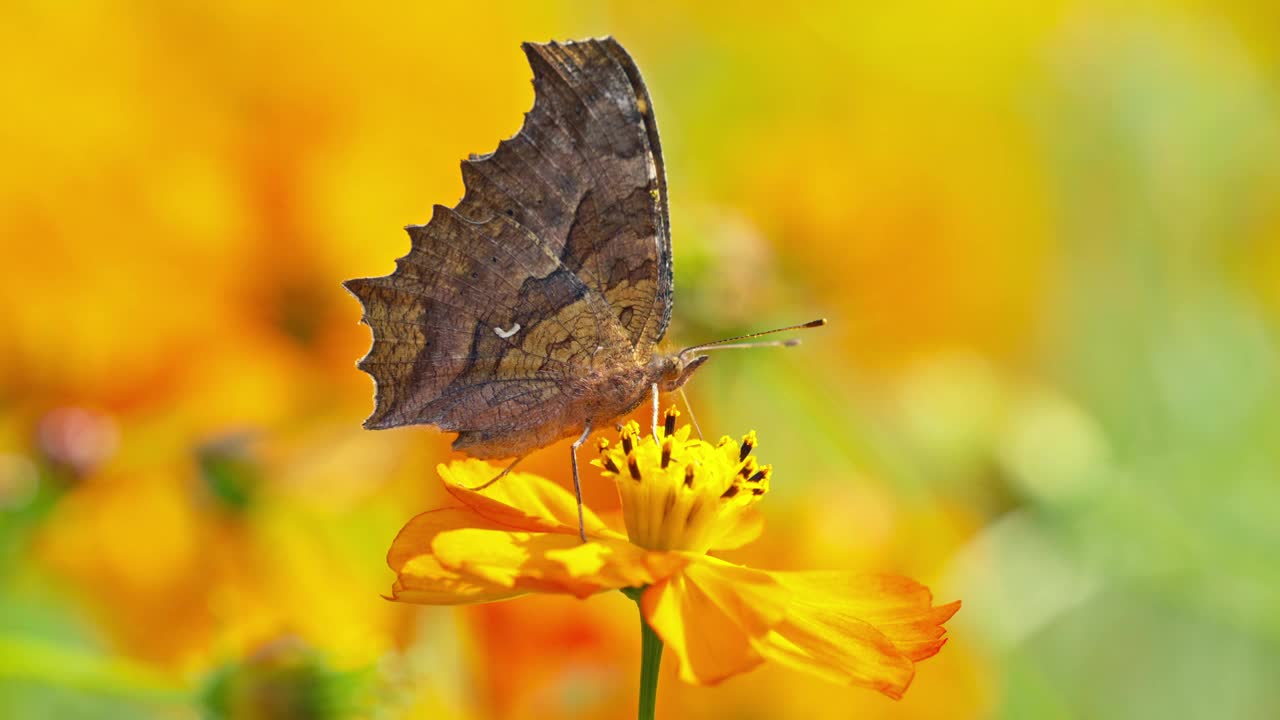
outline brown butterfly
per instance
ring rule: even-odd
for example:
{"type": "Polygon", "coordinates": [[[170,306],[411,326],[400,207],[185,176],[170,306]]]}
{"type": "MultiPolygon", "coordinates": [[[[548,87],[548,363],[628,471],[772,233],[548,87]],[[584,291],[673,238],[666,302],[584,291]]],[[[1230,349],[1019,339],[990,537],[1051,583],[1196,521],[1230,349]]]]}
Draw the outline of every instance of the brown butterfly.
{"type": "MultiPolygon", "coordinates": [[[[580,496],[576,451],[592,431],[636,409],[651,392],[656,416],[658,391],[678,391],[708,358],[696,352],[764,332],[663,354],[657,350],[671,318],[673,273],[665,173],[652,104],[635,62],[614,39],[522,45],[534,73],[535,102],[520,131],[489,154],[462,161],[465,195],[453,209],[437,205],[428,224],[407,227],[413,245],[389,276],[349,280],[344,284],[361,302],[375,341],[358,366],[376,379],[376,409],[363,425],[371,430],[427,423],[458,434],[453,447],[481,459],[516,458],[498,478],[529,452],[577,434],[571,453],[575,487],[580,496]]],[[[822,325],[817,321],[781,330],[822,325]]]]}

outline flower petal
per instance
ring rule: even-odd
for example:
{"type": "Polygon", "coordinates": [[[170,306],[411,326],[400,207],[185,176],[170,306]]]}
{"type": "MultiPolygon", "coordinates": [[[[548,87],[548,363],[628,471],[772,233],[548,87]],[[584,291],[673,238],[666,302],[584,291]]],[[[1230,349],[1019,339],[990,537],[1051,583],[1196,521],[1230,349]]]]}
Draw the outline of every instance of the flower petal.
{"type": "Polygon", "coordinates": [[[754,508],[747,508],[741,512],[734,527],[718,538],[710,550],[715,551],[731,550],[743,547],[758,539],[764,528],[764,515],[754,508]]]}
{"type": "Polygon", "coordinates": [[[929,589],[909,579],[887,576],[859,576],[842,573],[821,572],[817,573],[774,573],[772,577],[792,594],[793,601],[786,618],[756,647],[767,658],[832,679],[869,687],[899,699],[914,675],[914,662],[934,655],[945,642],[942,624],[958,610],[960,602],[934,607],[929,589]]]}
{"type": "Polygon", "coordinates": [[[691,562],[683,570],[651,586],[643,595],[641,605],[646,619],[679,661],[681,679],[694,684],[713,684],[733,675],[749,670],[763,661],[753,643],[768,634],[771,628],[782,619],[786,611],[788,592],[766,573],[735,565],[706,556],[690,556],[691,562]]]}
{"type": "Polygon", "coordinates": [[[432,544],[434,557],[446,568],[493,585],[526,591],[567,593],[582,598],[603,590],[647,585],[675,572],[686,563],[684,558],[676,553],[651,553],[626,541],[604,538],[585,543],[575,534],[515,532],[475,528],[439,533],[432,544]]]}
{"type": "Polygon", "coordinates": [[[898,649],[915,662],[934,656],[945,643],[943,623],[950,619],[960,607],[959,601],[936,607],[932,605],[932,593],[927,587],[911,579],[889,575],[857,575],[835,572],[810,572],[806,573],[775,573],[775,578],[795,593],[815,604],[822,602],[845,607],[886,635],[898,649]]]}
{"type": "Polygon", "coordinates": [[[403,602],[437,605],[479,603],[505,599],[523,594],[522,590],[485,581],[442,566],[432,554],[432,543],[439,534],[462,528],[494,528],[501,527],[467,507],[447,507],[424,513],[415,517],[402,529],[393,542],[387,557],[388,564],[397,574],[390,599],[403,602]]]}
{"type": "MultiPolygon", "coordinates": [[[[575,496],[549,480],[530,473],[513,472],[481,491],[469,489],[491,481],[501,470],[481,460],[468,459],[439,465],[437,469],[447,491],[456,499],[487,518],[511,529],[559,533],[578,533],[577,503],[575,496]]],[[[583,525],[588,535],[616,535],[588,508],[584,507],[583,525]]]]}

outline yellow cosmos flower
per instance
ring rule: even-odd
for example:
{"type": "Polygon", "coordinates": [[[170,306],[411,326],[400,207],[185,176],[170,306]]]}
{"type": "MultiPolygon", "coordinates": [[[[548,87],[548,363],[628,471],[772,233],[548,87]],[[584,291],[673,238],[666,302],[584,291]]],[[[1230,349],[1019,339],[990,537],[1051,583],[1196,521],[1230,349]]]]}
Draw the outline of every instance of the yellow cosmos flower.
{"type": "Polygon", "coordinates": [[[444,485],[456,503],[415,516],[397,536],[387,558],[397,577],[390,599],[421,604],[461,604],[497,601],[528,593],[564,593],[583,598],[602,591],[620,589],[637,599],[644,620],[679,660],[681,678],[693,684],[712,684],[771,660],[836,681],[870,688],[899,699],[914,675],[914,664],[937,653],[945,641],[943,624],[959,609],[959,602],[934,607],[929,589],[907,578],[834,572],[769,572],[729,563],[707,553],[741,546],[758,537],[763,525],[754,507],[768,492],[773,468],[756,462],[754,431],[736,443],[726,437],[715,444],[689,438],[689,426],[676,429],[677,411],[670,410],[664,426],[645,436],[634,421],[622,429],[618,445],[601,440],[596,465],[618,485],[626,530],[612,528],[586,508],[583,523],[588,542],[580,541],[575,496],[546,479],[517,471],[482,491],[468,490],[493,478],[498,468],[472,459],[438,467],[444,485]]]}

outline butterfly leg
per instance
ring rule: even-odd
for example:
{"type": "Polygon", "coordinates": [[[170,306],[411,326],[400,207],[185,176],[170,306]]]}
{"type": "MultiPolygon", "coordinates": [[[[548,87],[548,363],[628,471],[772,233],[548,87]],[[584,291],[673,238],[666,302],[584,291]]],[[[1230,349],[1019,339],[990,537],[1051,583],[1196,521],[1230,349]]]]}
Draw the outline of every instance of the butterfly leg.
{"type": "Polygon", "coordinates": [[[703,434],[697,421],[694,412],[683,387],[682,386],[679,390],[681,397],[688,411],[691,422],[700,440],[703,439],[703,434]]]}
{"type": "Polygon", "coordinates": [[[577,502],[577,508],[580,536],[583,542],[587,542],[584,525],[584,516],[582,496],[579,474],[577,455],[578,448],[586,441],[591,432],[591,422],[587,419],[582,435],[571,445],[571,459],[574,489],[577,502]]]}
{"type": "Polygon", "coordinates": [[[464,488],[473,491],[481,491],[492,485],[510,473],[519,462],[524,459],[528,455],[523,455],[516,458],[504,469],[496,476],[478,486],[464,488]]]}

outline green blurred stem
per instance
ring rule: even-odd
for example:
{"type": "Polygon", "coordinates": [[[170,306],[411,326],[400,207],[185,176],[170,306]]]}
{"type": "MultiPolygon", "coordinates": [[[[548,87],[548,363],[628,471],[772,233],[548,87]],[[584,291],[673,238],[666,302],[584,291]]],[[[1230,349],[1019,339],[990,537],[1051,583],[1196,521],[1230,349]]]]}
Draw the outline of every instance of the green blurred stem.
{"type": "Polygon", "coordinates": [[[640,604],[640,597],[644,588],[627,588],[622,591],[636,602],[640,617],[641,635],[641,667],[638,714],[639,720],[653,720],[655,716],[657,688],[662,655],[664,647],[661,639],[647,622],[640,604]]]}

